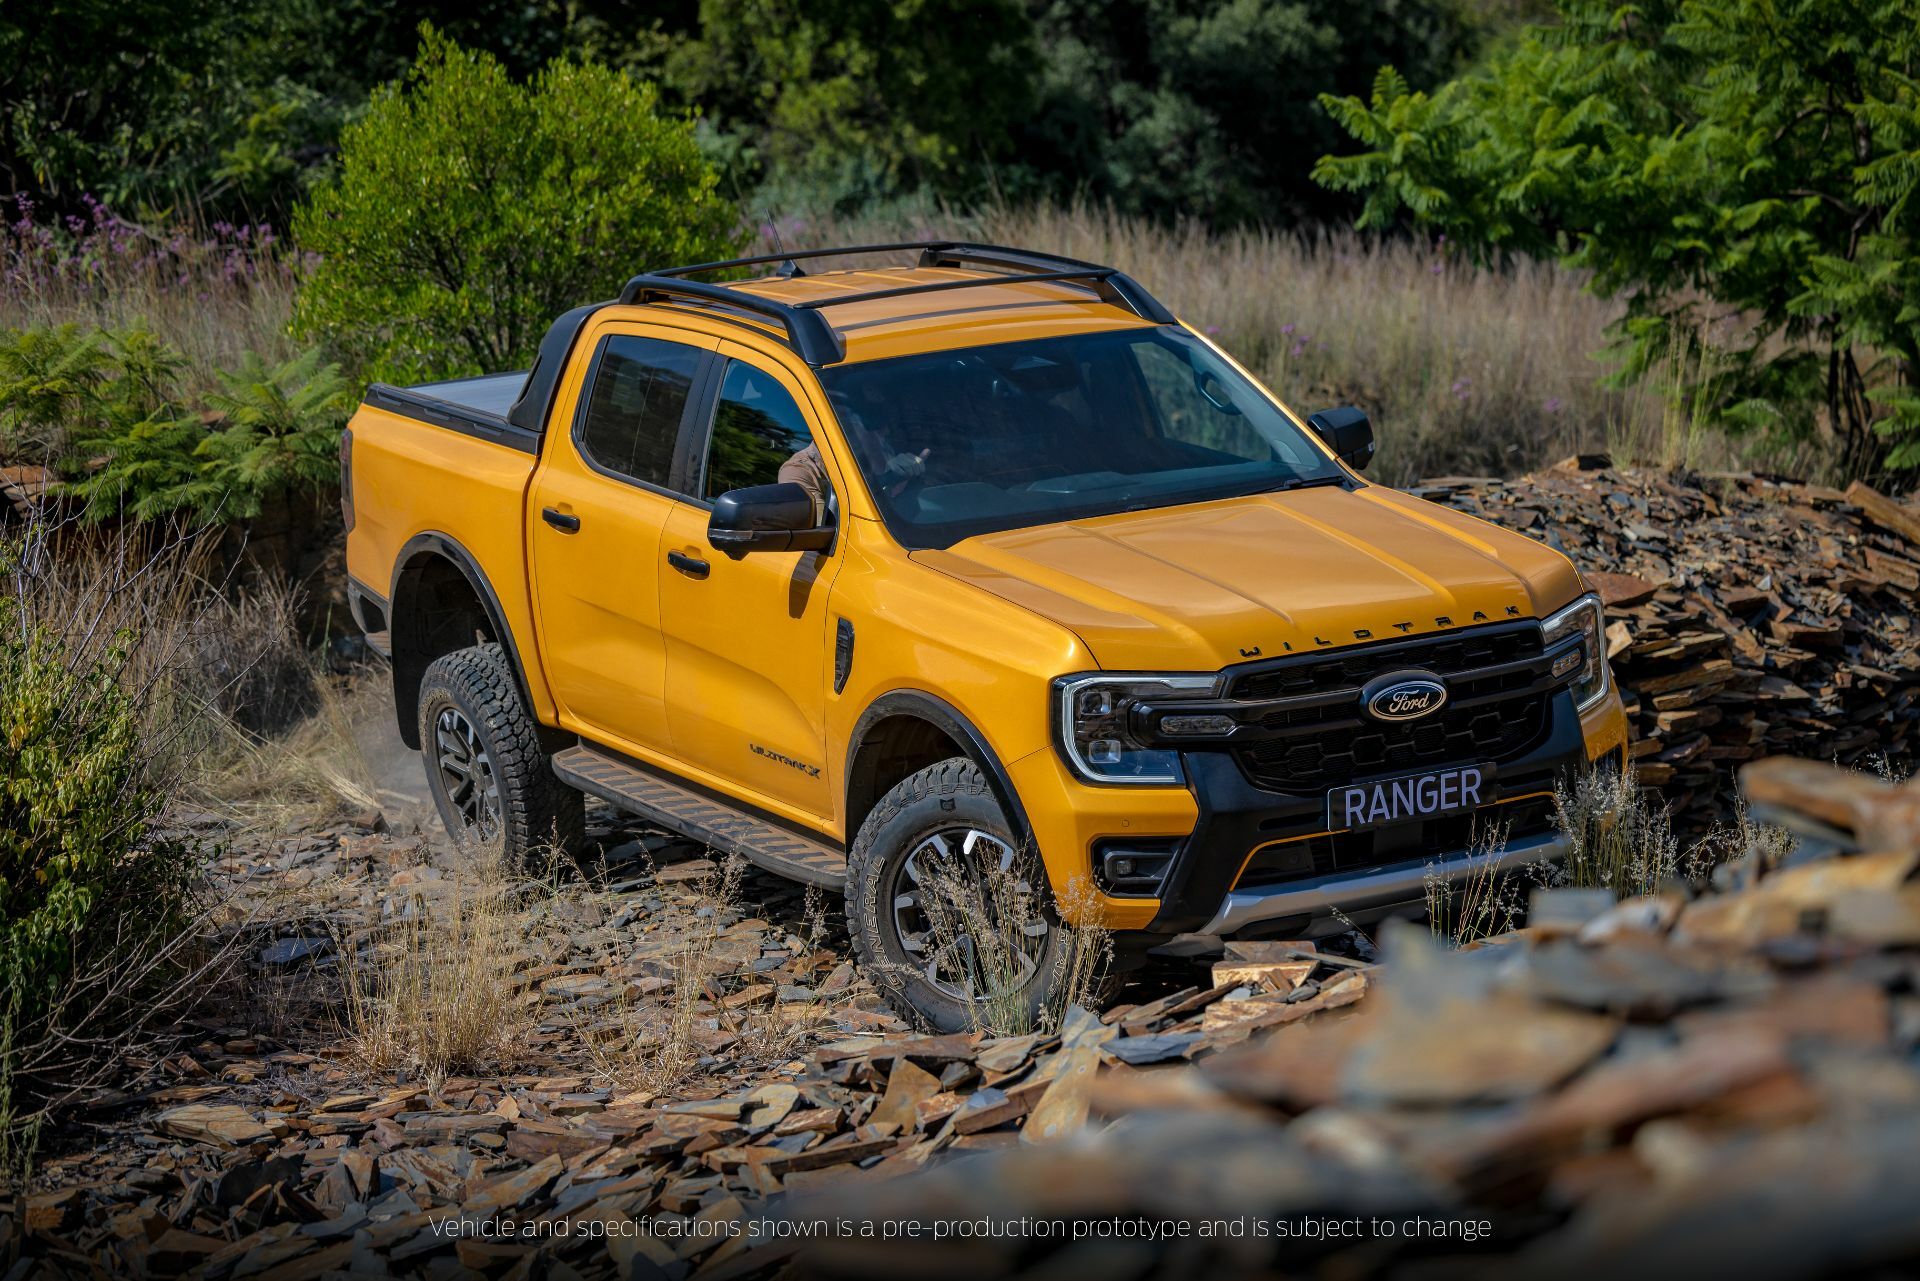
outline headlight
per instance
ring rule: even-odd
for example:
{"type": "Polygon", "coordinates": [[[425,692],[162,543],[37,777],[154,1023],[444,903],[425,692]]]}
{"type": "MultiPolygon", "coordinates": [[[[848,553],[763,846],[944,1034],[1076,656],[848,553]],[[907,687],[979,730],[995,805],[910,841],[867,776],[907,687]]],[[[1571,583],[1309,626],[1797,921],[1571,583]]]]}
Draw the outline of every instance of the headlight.
{"type": "Polygon", "coordinates": [[[1605,657],[1604,625],[1602,605],[1597,595],[1588,594],[1552,615],[1542,623],[1544,642],[1548,650],[1572,637],[1582,637],[1576,673],[1571,683],[1578,708],[1584,712],[1608,692],[1608,669],[1605,657]]]}
{"type": "Polygon", "coordinates": [[[1183,781],[1177,752],[1166,748],[1145,746],[1134,736],[1131,726],[1133,708],[1138,704],[1210,697],[1219,685],[1216,675],[1152,675],[1064,677],[1055,682],[1057,736],[1061,752],[1078,776],[1092,782],[1134,784],[1176,784],[1183,781]]]}

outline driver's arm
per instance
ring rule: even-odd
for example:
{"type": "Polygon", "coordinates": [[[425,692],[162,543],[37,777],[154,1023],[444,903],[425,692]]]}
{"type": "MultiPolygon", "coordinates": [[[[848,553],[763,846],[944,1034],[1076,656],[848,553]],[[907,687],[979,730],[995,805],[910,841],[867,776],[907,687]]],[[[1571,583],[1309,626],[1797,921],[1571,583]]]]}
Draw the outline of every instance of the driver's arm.
{"type": "Polygon", "coordinates": [[[823,460],[816,445],[811,443],[791,456],[781,465],[777,475],[778,482],[797,484],[807,492],[813,504],[814,525],[821,525],[824,521],[826,498],[830,486],[823,460]]]}

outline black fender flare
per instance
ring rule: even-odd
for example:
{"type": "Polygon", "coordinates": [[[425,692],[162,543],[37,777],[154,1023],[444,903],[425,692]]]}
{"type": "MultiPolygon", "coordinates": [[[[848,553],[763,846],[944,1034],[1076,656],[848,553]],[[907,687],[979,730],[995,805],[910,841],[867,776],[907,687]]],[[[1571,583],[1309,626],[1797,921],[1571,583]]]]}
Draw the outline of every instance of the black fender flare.
{"type": "MultiPolygon", "coordinates": [[[[910,716],[929,722],[961,746],[966,755],[983,771],[993,796],[1007,816],[1016,837],[1023,842],[1031,841],[1033,833],[1023,804],[1004,765],[976,727],[955,707],[931,693],[913,689],[897,689],[878,696],[860,713],[849,739],[843,779],[844,787],[851,789],[856,757],[871,728],[880,721],[895,716],[910,716]]],[[[858,833],[850,829],[845,836],[849,850],[858,833]]]]}
{"type": "Polygon", "coordinates": [[[393,673],[396,715],[403,741],[417,749],[417,727],[410,712],[417,711],[418,690],[404,690],[399,648],[400,620],[406,607],[402,594],[403,583],[409,573],[430,557],[448,561],[459,571],[480,602],[491,632],[503,649],[525,707],[533,719],[535,706],[515,637],[507,622],[498,596],[476,558],[456,539],[442,532],[429,530],[416,534],[404,544],[396,559],[387,600],[391,647],[394,651],[393,673]]]}

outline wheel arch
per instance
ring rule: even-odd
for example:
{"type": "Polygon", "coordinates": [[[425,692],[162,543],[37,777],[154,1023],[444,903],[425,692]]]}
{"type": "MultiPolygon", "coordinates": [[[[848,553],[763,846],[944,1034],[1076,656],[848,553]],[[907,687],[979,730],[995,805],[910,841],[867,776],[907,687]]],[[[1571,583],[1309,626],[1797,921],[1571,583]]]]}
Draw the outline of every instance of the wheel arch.
{"type": "Polygon", "coordinates": [[[1019,841],[1032,841],[1032,831],[1022,802],[1003,763],[982,734],[963,713],[939,697],[920,690],[894,690],[875,698],[859,716],[849,739],[845,778],[846,843],[850,850],[862,823],[881,798],[898,782],[928,764],[957,755],[967,756],[978,766],[1019,841]]]}
{"type": "Polygon", "coordinates": [[[418,718],[420,681],[429,665],[440,656],[475,643],[476,636],[500,644],[529,716],[535,706],[522,660],[498,596],[476,558],[454,538],[438,531],[425,531],[408,540],[397,556],[388,601],[395,712],[402,741],[410,748],[419,749],[418,718]]]}

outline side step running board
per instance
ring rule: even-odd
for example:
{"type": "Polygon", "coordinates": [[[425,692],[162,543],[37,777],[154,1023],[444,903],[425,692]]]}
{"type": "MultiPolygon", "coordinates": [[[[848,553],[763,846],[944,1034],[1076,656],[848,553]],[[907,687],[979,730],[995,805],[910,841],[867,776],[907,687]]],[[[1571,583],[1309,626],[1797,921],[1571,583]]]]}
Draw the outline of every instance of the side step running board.
{"type": "Polygon", "coordinates": [[[554,772],[569,785],[623,809],[727,853],[737,854],[767,870],[805,883],[835,890],[843,890],[847,873],[844,853],[821,839],[805,836],[630,762],[584,745],[558,751],[553,758],[554,772]]]}

